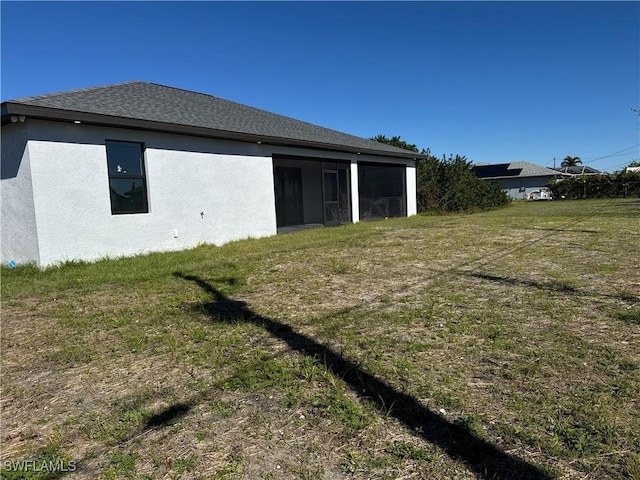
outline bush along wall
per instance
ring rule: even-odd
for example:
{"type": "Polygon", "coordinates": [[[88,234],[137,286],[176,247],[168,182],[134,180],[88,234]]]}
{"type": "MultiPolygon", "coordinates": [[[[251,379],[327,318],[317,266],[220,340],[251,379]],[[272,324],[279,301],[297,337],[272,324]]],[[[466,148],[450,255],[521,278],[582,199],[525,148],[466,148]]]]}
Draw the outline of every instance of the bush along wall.
{"type": "Polygon", "coordinates": [[[640,197],[640,172],[620,172],[611,174],[593,175],[565,178],[551,181],[548,185],[554,199],[618,198],[629,197],[640,197]]]}

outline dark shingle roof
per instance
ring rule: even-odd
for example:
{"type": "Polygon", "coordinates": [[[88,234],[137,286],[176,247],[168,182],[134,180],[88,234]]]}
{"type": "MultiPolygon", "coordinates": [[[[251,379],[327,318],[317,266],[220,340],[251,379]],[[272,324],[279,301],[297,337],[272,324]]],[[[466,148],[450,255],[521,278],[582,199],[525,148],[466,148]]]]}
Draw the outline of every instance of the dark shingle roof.
{"type": "Polygon", "coordinates": [[[8,114],[21,114],[43,118],[59,118],[71,119],[70,113],[80,113],[85,115],[80,119],[89,123],[135,126],[131,121],[144,122],[137,127],[153,129],[162,125],[162,131],[170,131],[169,126],[182,127],[174,129],[179,133],[198,133],[215,137],[287,145],[350,151],[405,158],[416,158],[422,156],[412,152],[290,118],[209,95],[151,83],[137,81],[23,98],[3,102],[3,123],[7,123],[8,114]]]}

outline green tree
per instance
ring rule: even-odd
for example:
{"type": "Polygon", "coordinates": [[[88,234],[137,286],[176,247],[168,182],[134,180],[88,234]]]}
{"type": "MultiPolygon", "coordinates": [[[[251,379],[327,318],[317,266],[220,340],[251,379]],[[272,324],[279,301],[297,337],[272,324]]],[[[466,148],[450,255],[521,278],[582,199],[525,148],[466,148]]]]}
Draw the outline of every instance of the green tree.
{"type": "Polygon", "coordinates": [[[382,134],[380,134],[375,137],[371,138],[371,140],[390,145],[400,148],[412,151],[417,153],[419,152],[418,147],[414,144],[410,144],[402,140],[400,136],[394,136],[390,138],[382,134]]]}
{"type": "Polygon", "coordinates": [[[582,160],[578,157],[566,156],[562,162],[561,165],[562,168],[567,167],[572,167],[577,166],[580,164],[582,164],[582,160]]]}

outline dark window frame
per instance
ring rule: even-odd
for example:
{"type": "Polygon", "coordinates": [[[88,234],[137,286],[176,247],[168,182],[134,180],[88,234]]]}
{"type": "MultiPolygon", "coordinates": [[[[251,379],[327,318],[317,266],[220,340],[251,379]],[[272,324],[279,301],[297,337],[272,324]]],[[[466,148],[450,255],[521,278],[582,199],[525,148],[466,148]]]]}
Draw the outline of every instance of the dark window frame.
{"type": "Polygon", "coordinates": [[[123,140],[105,139],[105,148],[107,160],[107,169],[109,184],[110,202],[112,215],[144,214],[149,213],[148,192],[146,178],[146,144],[143,142],[138,142],[123,140]],[[119,174],[111,172],[109,160],[109,144],[124,144],[135,145],[140,148],[140,174],[133,174],[127,173],[119,174]],[[141,180],[142,194],[142,208],[130,210],[118,210],[114,204],[113,191],[111,187],[113,180],[141,180]]]}

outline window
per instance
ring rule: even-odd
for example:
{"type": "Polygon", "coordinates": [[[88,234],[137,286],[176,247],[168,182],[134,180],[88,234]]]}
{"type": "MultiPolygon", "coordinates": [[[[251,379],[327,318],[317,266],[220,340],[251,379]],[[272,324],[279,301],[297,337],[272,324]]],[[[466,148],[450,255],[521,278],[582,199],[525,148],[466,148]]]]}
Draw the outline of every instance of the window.
{"type": "Polygon", "coordinates": [[[138,143],[115,141],[107,141],[106,145],[109,181],[112,214],[148,213],[148,208],[143,153],[144,149],[142,144],[138,143]]]}

